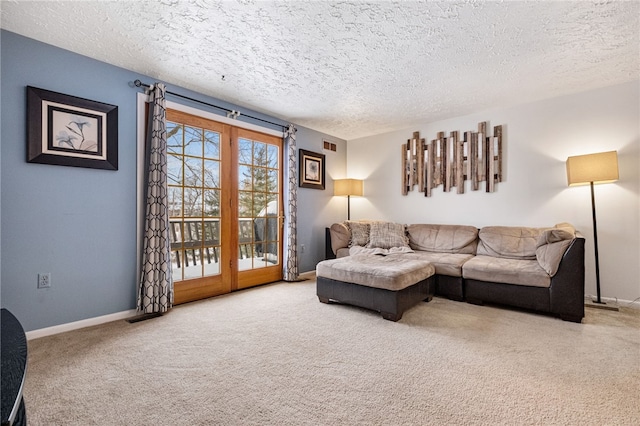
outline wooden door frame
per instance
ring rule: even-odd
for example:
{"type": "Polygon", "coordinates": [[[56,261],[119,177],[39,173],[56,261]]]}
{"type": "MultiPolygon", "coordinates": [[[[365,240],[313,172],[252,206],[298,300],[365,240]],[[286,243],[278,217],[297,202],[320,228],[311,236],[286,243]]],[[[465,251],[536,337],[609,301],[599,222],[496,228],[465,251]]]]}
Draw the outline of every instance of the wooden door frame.
{"type": "Polygon", "coordinates": [[[211,276],[182,280],[175,283],[174,290],[174,304],[179,304],[219,295],[258,285],[281,280],[283,273],[283,241],[284,209],[283,205],[284,147],[283,138],[249,129],[244,129],[218,122],[216,120],[167,107],[167,121],[174,121],[215,131],[220,133],[220,188],[221,192],[220,213],[220,239],[221,243],[220,260],[220,274],[211,276]],[[239,271],[237,251],[239,240],[238,188],[239,184],[238,143],[240,137],[278,146],[279,151],[278,186],[278,265],[239,271]],[[226,245],[224,250],[222,241],[226,245]]]}
{"type": "Polygon", "coordinates": [[[235,284],[233,269],[232,250],[223,248],[223,241],[233,241],[233,233],[226,224],[234,222],[232,206],[222,200],[231,199],[233,180],[232,166],[234,151],[231,145],[231,126],[197,115],[173,109],[167,107],[166,114],[167,121],[173,121],[217,132],[220,134],[220,150],[219,154],[220,166],[220,241],[221,247],[219,265],[220,269],[219,274],[189,279],[184,279],[174,283],[174,305],[228,293],[234,290],[235,284]],[[230,161],[225,161],[228,157],[230,161]]]}

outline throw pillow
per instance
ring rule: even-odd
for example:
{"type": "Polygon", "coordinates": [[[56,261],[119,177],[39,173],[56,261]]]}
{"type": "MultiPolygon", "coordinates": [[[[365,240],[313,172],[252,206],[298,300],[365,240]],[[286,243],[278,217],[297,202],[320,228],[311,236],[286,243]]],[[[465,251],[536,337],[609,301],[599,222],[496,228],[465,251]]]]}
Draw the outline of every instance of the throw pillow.
{"type": "Polygon", "coordinates": [[[372,222],[370,229],[370,239],[368,247],[373,248],[380,248],[387,249],[395,247],[409,247],[408,240],[405,231],[405,226],[406,225],[388,222],[372,222]]]}
{"type": "Polygon", "coordinates": [[[369,242],[370,227],[369,223],[365,223],[353,221],[346,221],[347,225],[351,232],[351,240],[348,247],[357,246],[366,246],[369,242]]]}

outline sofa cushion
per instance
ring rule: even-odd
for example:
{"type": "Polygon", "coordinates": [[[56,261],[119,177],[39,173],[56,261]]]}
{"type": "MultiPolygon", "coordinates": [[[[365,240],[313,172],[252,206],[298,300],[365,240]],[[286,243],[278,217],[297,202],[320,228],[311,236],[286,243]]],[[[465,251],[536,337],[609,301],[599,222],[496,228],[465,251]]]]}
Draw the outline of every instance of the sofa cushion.
{"type": "Polygon", "coordinates": [[[439,275],[445,275],[455,277],[462,277],[462,265],[475,256],[473,254],[451,253],[438,253],[423,251],[417,251],[407,256],[409,256],[430,262],[435,268],[435,273],[439,275]]]}
{"type": "Polygon", "coordinates": [[[369,242],[370,224],[365,222],[351,221],[345,221],[350,231],[351,235],[349,246],[366,246],[369,242]]]}
{"type": "Polygon", "coordinates": [[[409,247],[408,240],[405,231],[405,225],[389,222],[371,222],[370,226],[369,241],[368,248],[378,248],[387,249],[395,247],[409,247]]]}
{"type": "Polygon", "coordinates": [[[410,247],[416,250],[441,253],[456,253],[475,254],[476,250],[478,232],[477,228],[471,226],[449,225],[417,224],[407,225],[410,247]]]}
{"type": "Polygon", "coordinates": [[[527,260],[532,260],[536,259],[536,247],[542,228],[518,227],[494,226],[482,228],[479,232],[479,241],[476,254],[480,255],[504,258],[527,260]]]}
{"type": "Polygon", "coordinates": [[[333,253],[337,255],[339,249],[348,247],[351,239],[351,233],[349,229],[345,223],[335,223],[331,225],[330,230],[331,245],[333,253]]]}
{"type": "Polygon", "coordinates": [[[542,232],[538,239],[536,251],[536,257],[538,262],[545,271],[552,277],[556,274],[563,256],[575,237],[575,228],[569,224],[564,223],[556,225],[554,228],[547,229],[542,232]]]}
{"type": "Polygon", "coordinates": [[[492,256],[478,255],[465,262],[462,267],[463,278],[491,282],[549,288],[551,281],[550,276],[540,265],[536,259],[532,260],[501,258],[492,256]]]}

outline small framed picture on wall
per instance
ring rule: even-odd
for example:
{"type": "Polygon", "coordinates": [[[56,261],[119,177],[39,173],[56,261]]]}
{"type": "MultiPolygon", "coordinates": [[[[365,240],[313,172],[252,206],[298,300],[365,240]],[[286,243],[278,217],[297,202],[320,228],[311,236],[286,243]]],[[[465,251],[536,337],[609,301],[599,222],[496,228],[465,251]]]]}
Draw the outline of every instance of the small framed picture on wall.
{"type": "Polygon", "coordinates": [[[325,188],[325,155],[301,149],[299,149],[299,185],[300,187],[324,190],[325,188]]]}
{"type": "Polygon", "coordinates": [[[112,170],[118,170],[118,106],[76,97],[38,88],[27,86],[27,162],[112,170]]]}

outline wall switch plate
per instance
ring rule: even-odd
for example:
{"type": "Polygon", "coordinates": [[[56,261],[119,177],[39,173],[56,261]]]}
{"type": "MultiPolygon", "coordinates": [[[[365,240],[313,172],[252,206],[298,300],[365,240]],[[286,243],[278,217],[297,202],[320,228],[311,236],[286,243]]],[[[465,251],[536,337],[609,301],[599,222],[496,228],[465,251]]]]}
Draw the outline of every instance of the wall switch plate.
{"type": "Polygon", "coordinates": [[[305,251],[305,245],[303,244],[302,243],[300,247],[301,249],[301,253],[304,253],[305,251]]]}
{"type": "Polygon", "coordinates": [[[49,273],[40,273],[42,274],[38,274],[38,288],[50,288],[51,286],[51,274],[49,273]]]}

